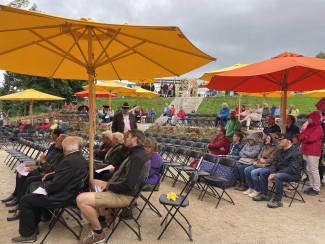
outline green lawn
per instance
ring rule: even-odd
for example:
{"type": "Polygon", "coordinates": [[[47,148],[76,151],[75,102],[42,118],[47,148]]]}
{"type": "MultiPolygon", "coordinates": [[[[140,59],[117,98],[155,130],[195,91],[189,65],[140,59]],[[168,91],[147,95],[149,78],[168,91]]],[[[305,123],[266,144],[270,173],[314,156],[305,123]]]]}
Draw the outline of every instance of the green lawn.
{"type": "MultiPolygon", "coordinates": [[[[218,113],[221,108],[223,102],[227,102],[231,110],[235,110],[235,106],[238,102],[238,96],[232,97],[226,96],[224,97],[212,97],[204,98],[197,111],[197,113],[218,113]]],[[[288,106],[292,104],[297,108],[298,108],[301,114],[306,114],[310,113],[316,109],[315,104],[322,98],[317,98],[304,96],[300,94],[298,94],[292,97],[288,97],[288,103],[287,101],[288,106]]],[[[262,104],[264,98],[260,97],[242,96],[241,104],[250,104],[254,105],[256,102],[262,104]]],[[[280,98],[266,98],[266,103],[271,107],[273,103],[277,105],[280,104],[280,98]]]]}

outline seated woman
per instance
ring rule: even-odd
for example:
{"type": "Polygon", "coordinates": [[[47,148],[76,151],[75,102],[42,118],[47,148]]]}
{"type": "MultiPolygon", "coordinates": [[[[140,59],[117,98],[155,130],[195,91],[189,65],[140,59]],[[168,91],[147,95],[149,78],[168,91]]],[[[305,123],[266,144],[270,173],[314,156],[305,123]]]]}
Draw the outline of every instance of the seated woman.
{"type": "Polygon", "coordinates": [[[94,150],[94,158],[95,160],[99,160],[101,161],[105,159],[105,155],[107,154],[108,150],[112,148],[113,147],[112,142],[112,140],[113,136],[111,131],[104,131],[102,135],[102,141],[103,143],[99,149],[94,150]]]}
{"type": "Polygon", "coordinates": [[[263,110],[260,106],[260,105],[256,103],[255,108],[256,109],[251,110],[251,113],[244,117],[240,122],[243,123],[245,120],[246,122],[246,126],[247,130],[249,130],[251,122],[254,121],[261,121],[262,117],[263,110]]]}
{"type": "Polygon", "coordinates": [[[227,103],[223,103],[221,109],[217,115],[215,122],[215,125],[218,126],[220,122],[220,126],[224,127],[226,124],[226,123],[229,119],[229,108],[227,103]]]}
{"type": "Polygon", "coordinates": [[[261,148],[259,144],[257,135],[255,133],[251,134],[247,137],[248,142],[240,152],[240,154],[239,152],[240,158],[235,168],[235,173],[236,181],[238,182],[235,187],[235,190],[244,191],[246,191],[248,187],[246,181],[246,179],[244,171],[248,166],[252,165],[258,156],[261,150],[261,148]]]}
{"type": "Polygon", "coordinates": [[[40,129],[50,129],[49,119],[44,119],[44,123],[42,125],[41,123],[40,129]]]}
{"type": "Polygon", "coordinates": [[[94,177],[95,179],[99,179],[104,181],[108,181],[119,168],[122,163],[126,157],[122,160],[121,159],[122,153],[124,156],[124,152],[122,150],[124,146],[124,138],[123,134],[119,132],[116,132],[112,134],[112,143],[113,147],[109,150],[106,153],[104,161],[97,161],[94,166],[95,169],[98,169],[103,168],[109,165],[113,166],[107,171],[108,170],[106,170],[99,173],[95,172],[94,177]]]}
{"type": "Polygon", "coordinates": [[[58,125],[58,120],[54,119],[56,120],[53,120],[53,123],[50,127],[51,130],[57,129],[58,125]]]}
{"type": "Polygon", "coordinates": [[[146,152],[150,159],[151,163],[148,179],[145,185],[142,189],[144,191],[152,191],[153,189],[158,192],[159,188],[160,182],[157,182],[159,178],[159,174],[163,163],[162,159],[159,153],[158,152],[158,145],[157,141],[153,138],[147,138],[144,142],[144,147],[146,152]],[[154,185],[158,184],[156,187],[154,185]]]}
{"type": "Polygon", "coordinates": [[[244,145],[243,141],[242,143],[243,135],[241,132],[235,132],[233,136],[233,141],[230,146],[230,148],[227,156],[225,157],[231,158],[236,160],[240,159],[240,155],[239,154],[242,149],[243,149],[244,145]]]}
{"type": "Polygon", "coordinates": [[[295,125],[296,120],[294,116],[292,115],[288,115],[286,121],[287,122],[286,129],[286,133],[291,135],[291,137],[296,134],[300,134],[300,130],[298,126],[295,125]]]}
{"type": "Polygon", "coordinates": [[[262,149],[258,156],[256,161],[252,165],[248,167],[244,170],[246,178],[248,185],[249,189],[243,193],[247,195],[253,197],[258,196],[260,193],[260,185],[259,176],[262,169],[262,168],[269,167],[272,163],[278,149],[276,137],[278,135],[275,133],[270,133],[266,138],[264,147],[262,149]]]}

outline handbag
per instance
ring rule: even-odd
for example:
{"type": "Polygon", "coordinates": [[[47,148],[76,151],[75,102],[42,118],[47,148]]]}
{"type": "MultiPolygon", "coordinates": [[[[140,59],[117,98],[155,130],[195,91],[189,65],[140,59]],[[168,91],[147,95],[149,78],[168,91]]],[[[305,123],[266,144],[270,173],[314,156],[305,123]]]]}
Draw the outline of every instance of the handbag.
{"type": "Polygon", "coordinates": [[[246,158],[241,158],[237,161],[240,163],[248,165],[252,165],[255,160],[256,159],[248,158],[244,157],[246,158]]]}

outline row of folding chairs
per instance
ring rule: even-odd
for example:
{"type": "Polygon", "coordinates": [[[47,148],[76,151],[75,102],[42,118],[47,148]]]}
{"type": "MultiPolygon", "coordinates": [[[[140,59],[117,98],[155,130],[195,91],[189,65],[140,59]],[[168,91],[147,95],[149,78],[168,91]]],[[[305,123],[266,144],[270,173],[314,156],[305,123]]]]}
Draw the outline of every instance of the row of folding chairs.
{"type": "Polygon", "coordinates": [[[17,163],[24,163],[33,162],[38,159],[39,155],[42,153],[46,152],[48,149],[48,145],[44,145],[40,144],[27,140],[23,138],[18,138],[14,147],[5,149],[5,150],[8,154],[4,162],[7,166],[12,168],[10,169],[14,169],[17,163]]]}

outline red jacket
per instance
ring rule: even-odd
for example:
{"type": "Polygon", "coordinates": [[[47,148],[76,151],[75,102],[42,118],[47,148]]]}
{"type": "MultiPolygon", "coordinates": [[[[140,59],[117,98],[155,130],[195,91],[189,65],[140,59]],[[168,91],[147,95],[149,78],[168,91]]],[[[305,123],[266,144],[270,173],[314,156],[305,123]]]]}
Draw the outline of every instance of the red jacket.
{"type": "Polygon", "coordinates": [[[299,135],[299,139],[302,143],[301,153],[303,154],[317,156],[321,156],[321,147],[322,141],[324,134],[323,130],[320,124],[320,117],[319,113],[315,112],[312,112],[312,113],[308,115],[314,122],[310,124],[308,124],[307,128],[299,135]]]}
{"type": "Polygon", "coordinates": [[[40,128],[41,129],[49,129],[50,128],[50,124],[49,123],[45,124],[45,123],[41,125],[40,128]]]}
{"type": "Polygon", "coordinates": [[[230,141],[228,137],[227,136],[223,136],[222,138],[215,137],[212,142],[208,145],[208,149],[210,150],[211,154],[220,155],[227,155],[230,147],[230,141]],[[222,150],[219,148],[224,147],[225,150],[222,150]]]}
{"type": "Polygon", "coordinates": [[[184,119],[185,115],[185,111],[184,110],[180,110],[177,115],[177,117],[181,117],[179,118],[184,119]]]}

